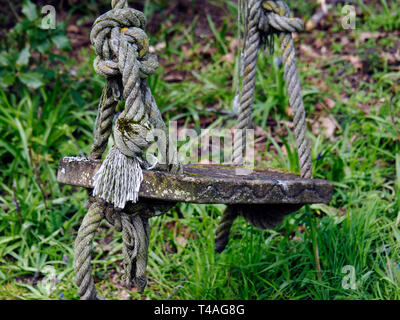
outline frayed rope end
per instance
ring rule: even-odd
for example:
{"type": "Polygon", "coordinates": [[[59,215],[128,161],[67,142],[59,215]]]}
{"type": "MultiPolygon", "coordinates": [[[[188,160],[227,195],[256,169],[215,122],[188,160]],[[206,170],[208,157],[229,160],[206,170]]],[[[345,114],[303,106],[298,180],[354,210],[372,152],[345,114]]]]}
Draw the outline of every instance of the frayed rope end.
{"type": "Polygon", "coordinates": [[[123,209],[128,201],[137,202],[138,200],[140,186],[143,179],[142,169],[138,160],[133,157],[128,157],[121,153],[116,147],[113,147],[108,153],[98,172],[94,175],[94,185],[93,196],[98,197],[114,205],[115,208],[123,209]]]}

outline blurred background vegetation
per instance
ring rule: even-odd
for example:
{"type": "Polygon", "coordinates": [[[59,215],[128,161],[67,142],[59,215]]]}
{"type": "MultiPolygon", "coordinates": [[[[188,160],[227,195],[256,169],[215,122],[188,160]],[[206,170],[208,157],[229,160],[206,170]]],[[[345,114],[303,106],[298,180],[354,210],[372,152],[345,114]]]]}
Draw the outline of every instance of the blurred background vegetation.
{"type": "MultiPolygon", "coordinates": [[[[167,214],[152,220],[148,274],[150,283],[143,295],[123,287],[121,281],[121,235],[104,224],[96,239],[93,262],[100,295],[110,299],[400,299],[400,136],[399,132],[400,114],[400,2],[384,0],[325,1],[326,12],[319,1],[287,0],[295,14],[307,21],[307,31],[296,36],[296,47],[311,140],[315,177],[331,180],[335,185],[335,196],[329,205],[315,205],[292,214],[275,230],[259,231],[248,225],[241,219],[235,222],[227,249],[223,254],[214,254],[214,229],[225,206],[181,204],[167,214]],[[347,4],[355,5],[357,15],[355,31],[342,29],[342,7],[347,4]],[[343,266],[355,267],[356,289],[343,288],[343,266]]],[[[2,0],[0,8],[0,299],[78,299],[73,270],[73,242],[85,211],[83,207],[87,195],[84,190],[59,185],[56,180],[57,162],[62,156],[89,155],[96,110],[104,81],[92,68],[94,54],[89,41],[90,29],[95,18],[111,8],[108,0],[26,0],[22,1],[2,0]],[[43,5],[55,5],[57,17],[56,29],[41,29],[43,5]]],[[[234,71],[237,66],[236,1],[177,0],[130,1],[130,6],[145,11],[152,50],[159,55],[161,67],[148,81],[165,120],[178,120],[179,129],[189,127],[198,131],[204,128],[231,127],[235,124],[231,106],[234,95],[234,71]]],[[[257,165],[277,167],[297,172],[298,166],[291,121],[291,114],[279,59],[279,49],[272,56],[266,51],[260,56],[256,98],[253,114],[256,137],[257,165]]]]}

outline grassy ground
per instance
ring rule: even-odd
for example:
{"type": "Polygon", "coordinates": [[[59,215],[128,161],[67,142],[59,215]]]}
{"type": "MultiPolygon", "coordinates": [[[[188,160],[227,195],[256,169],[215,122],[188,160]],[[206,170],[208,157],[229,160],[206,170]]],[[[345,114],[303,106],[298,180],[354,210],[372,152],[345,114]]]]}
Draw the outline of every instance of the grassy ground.
{"type": "MultiPolygon", "coordinates": [[[[312,205],[288,216],[279,228],[260,232],[240,218],[235,222],[227,249],[221,254],[214,253],[214,231],[225,206],[181,204],[167,214],[152,220],[148,274],[149,284],[143,296],[121,286],[121,235],[104,224],[96,238],[93,260],[96,279],[101,296],[110,299],[400,299],[400,137],[397,130],[400,120],[400,4],[395,1],[364,1],[357,4],[356,30],[344,30],[341,26],[341,3],[332,9],[316,28],[296,37],[297,55],[309,125],[315,177],[333,180],[336,192],[330,205],[312,205]],[[356,276],[352,288],[348,288],[347,275],[356,276]]],[[[58,158],[69,155],[85,155],[89,153],[96,108],[104,81],[92,71],[93,53],[87,43],[89,28],[95,16],[107,9],[104,1],[97,7],[92,0],[84,9],[77,1],[68,1],[59,14],[72,45],[64,48],[62,35],[55,35],[50,53],[40,53],[41,33],[27,35],[31,48],[39,48],[37,54],[32,53],[25,65],[27,52],[17,55],[19,61],[11,63],[9,54],[17,45],[5,36],[0,42],[1,87],[0,92],[0,299],[78,299],[73,270],[73,242],[84,213],[85,191],[57,184],[55,176],[58,158]]],[[[193,9],[186,1],[175,7],[182,15],[172,14],[176,1],[149,1],[138,5],[150,18],[151,45],[160,57],[162,67],[149,81],[165,120],[177,120],[181,128],[231,127],[235,121],[229,114],[233,97],[232,76],[235,65],[235,3],[211,1],[193,9]]],[[[288,100],[276,51],[272,57],[266,52],[260,56],[256,99],[253,113],[257,138],[257,164],[298,171],[288,100]]],[[[319,4],[292,0],[288,2],[298,15],[308,21],[316,11],[319,4]]],[[[11,18],[3,20],[8,24],[2,31],[9,30],[16,22],[11,18]]],[[[29,8],[22,12],[16,7],[20,19],[29,15],[29,8]]],[[[21,39],[19,50],[25,46],[21,39]]]]}

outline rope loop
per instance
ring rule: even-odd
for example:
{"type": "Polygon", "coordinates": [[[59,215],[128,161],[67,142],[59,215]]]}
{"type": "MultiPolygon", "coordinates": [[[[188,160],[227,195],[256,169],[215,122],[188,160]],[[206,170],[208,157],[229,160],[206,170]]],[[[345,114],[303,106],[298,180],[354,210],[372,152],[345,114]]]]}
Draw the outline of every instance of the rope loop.
{"type": "Polygon", "coordinates": [[[121,75],[125,81],[132,75],[132,69],[135,64],[139,67],[134,71],[139,72],[140,78],[147,78],[147,76],[154,73],[159,66],[157,56],[149,53],[149,39],[144,30],[146,24],[146,20],[144,14],[137,10],[126,7],[124,8],[115,8],[100,16],[95,22],[90,35],[91,42],[94,47],[97,56],[94,65],[95,71],[100,75],[107,78],[112,78],[121,75]]]}
{"type": "Polygon", "coordinates": [[[107,222],[111,225],[119,232],[123,231],[122,230],[122,225],[121,214],[120,210],[119,210],[108,204],[106,209],[105,210],[105,217],[107,222]]]}
{"type": "MultiPolygon", "coordinates": [[[[114,134],[115,146],[119,151],[112,153],[117,161],[128,160],[121,158],[120,154],[135,158],[130,162],[135,162],[135,167],[138,167],[144,150],[153,142],[152,127],[149,121],[149,114],[146,100],[150,100],[148,86],[145,80],[149,75],[154,73],[159,66],[157,55],[149,53],[149,39],[144,30],[146,26],[146,20],[144,14],[137,10],[127,7],[127,1],[113,1],[111,10],[100,16],[95,22],[91,31],[90,38],[97,56],[94,62],[94,69],[100,75],[108,79],[111,95],[114,101],[125,100],[125,109],[118,119],[114,128],[114,134]]],[[[95,195],[97,196],[102,192],[95,188],[95,195]]],[[[107,124],[107,133],[109,132],[112,124],[107,124]]],[[[140,173],[137,180],[140,184],[140,173]]]]}
{"type": "Polygon", "coordinates": [[[269,0],[263,2],[261,4],[264,9],[264,14],[261,16],[259,24],[259,29],[264,32],[269,33],[278,33],[283,32],[287,33],[300,32],[304,30],[304,23],[301,19],[292,17],[292,13],[287,5],[284,1],[277,1],[269,0]]]}
{"type": "Polygon", "coordinates": [[[124,8],[128,6],[127,1],[128,0],[112,0],[111,3],[113,9],[119,9],[124,8]]]}
{"type": "MultiPolygon", "coordinates": [[[[292,33],[301,31],[305,28],[302,19],[293,18],[289,8],[284,1],[278,0],[248,0],[246,23],[247,22],[243,64],[245,70],[240,97],[239,113],[236,128],[241,130],[252,126],[252,112],[255,90],[255,84],[257,69],[257,58],[259,49],[265,44],[269,45],[271,55],[273,51],[273,34],[278,34],[280,39],[281,53],[284,71],[284,76],[289,96],[289,103],[293,111],[293,121],[299,160],[301,178],[312,179],[312,166],[311,149],[307,137],[307,130],[306,115],[301,90],[301,86],[296,63],[295,50],[292,33]]],[[[241,215],[254,226],[261,228],[272,227],[277,222],[275,213],[295,209],[290,206],[270,206],[254,206],[251,212],[241,211],[232,206],[228,206],[223,215],[216,233],[215,247],[218,253],[223,250],[228,242],[230,230],[237,215],[241,215]],[[266,214],[267,209],[272,215],[266,214]]],[[[245,145],[243,136],[236,135],[234,145],[234,163],[240,165],[243,161],[243,156],[245,145]]]]}

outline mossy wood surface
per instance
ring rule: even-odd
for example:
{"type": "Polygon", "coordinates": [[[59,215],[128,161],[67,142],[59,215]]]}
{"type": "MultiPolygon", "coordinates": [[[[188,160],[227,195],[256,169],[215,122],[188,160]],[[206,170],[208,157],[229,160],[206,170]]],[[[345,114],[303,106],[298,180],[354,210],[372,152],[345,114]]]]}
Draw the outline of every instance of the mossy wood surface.
{"type": "MultiPolygon", "coordinates": [[[[275,169],[263,169],[255,168],[249,175],[236,175],[237,167],[224,165],[184,165],[184,175],[175,175],[168,173],[165,166],[161,165],[152,170],[143,170],[144,180],[141,185],[139,197],[145,198],[176,202],[205,203],[215,204],[219,203],[226,204],[291,204],[326,203],[330,201],[333,193],[333,185],[328,181],[317,179],[302,179],[297,175],[275,169]]],[[[94,161],[83,158],[71,157],[60,159],[57,178],[60,183],[87,188],[93,188],[93,176],[100,167],[102,161],[94,161]]]]}

